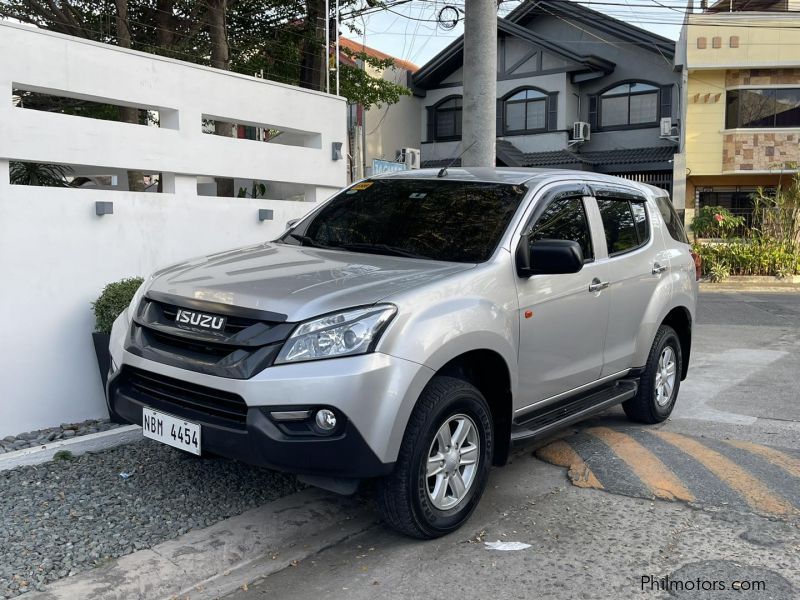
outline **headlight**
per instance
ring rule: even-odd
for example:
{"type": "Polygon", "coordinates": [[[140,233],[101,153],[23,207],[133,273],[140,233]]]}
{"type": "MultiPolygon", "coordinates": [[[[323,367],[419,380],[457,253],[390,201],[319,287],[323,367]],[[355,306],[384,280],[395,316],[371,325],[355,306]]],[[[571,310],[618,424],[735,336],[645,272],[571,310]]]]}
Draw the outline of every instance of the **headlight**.
{"type": "Polygon", "coordinates": [[[125,310],[125,312],[128,325],[132,320],[136,310],[144,294],[145,289],[150,281],[151,277],[149,277],[141,284],[133,296],[130,304],[125,310]]]}
{"type": "Polygon", "coordinates": [[[274,363],[296,362],[361,354],[371,351],[388,323],[398,310],[392,305],[377,305],[369,308],[353,309],[307,321],[297,326],[285,343],[274,363]]]}

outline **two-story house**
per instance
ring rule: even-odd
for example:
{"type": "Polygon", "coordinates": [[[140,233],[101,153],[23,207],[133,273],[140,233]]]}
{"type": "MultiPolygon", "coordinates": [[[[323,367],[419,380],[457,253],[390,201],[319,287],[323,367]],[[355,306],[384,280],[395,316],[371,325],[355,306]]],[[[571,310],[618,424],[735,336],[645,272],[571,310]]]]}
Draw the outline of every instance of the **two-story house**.
{"type": "MultiPolygon", "coordinates": [[[[497,165],[570,168],[609,173],[649,183],[671,190],[675,143],[679,122],[679,75],[673,71],[674,42],[578,4],[569,2],[527,1],[498,22],[497,109],[497,165]],[[670,130],[661,136],[661,119],[669,119],[670,130]]],[[[462,153],[461,134],[463,38],[459,38],[415,73],[412,79],[415,93],[422,98],[422,166],[444,165],[462,153]]]]}
{"type": "Polygon", "coordinates": [[[774,188],[792,176],[800,162],[800,0],[721,0],[707,5],[702,12],[689,14],[679,40],[676,64],[682,72],[686,94],[682,151],[674,157],[676,188],[685,188],[687,223],[700,206],[722,206],[750,220],[752,213],[751,196],[757,187],[774,188]]]}

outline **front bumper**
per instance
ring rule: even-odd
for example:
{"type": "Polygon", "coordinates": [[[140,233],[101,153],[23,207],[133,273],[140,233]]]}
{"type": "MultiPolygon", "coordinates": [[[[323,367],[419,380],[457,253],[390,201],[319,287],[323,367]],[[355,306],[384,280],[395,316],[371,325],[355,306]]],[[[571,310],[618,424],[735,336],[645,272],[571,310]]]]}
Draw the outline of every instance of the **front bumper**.
{"type": "Polygon", "coordinates": [[[108,380],[107,403],[112,418],[141,426],[143,405],[202,425],[202,450],[248,463],[293,473],[344,478],[365,478],[385,475],[392,470],[411,411],[422,390],[433,374],[432,370],[413,362],[378,353],[269,367],[247,380],[225,378],[186,370],[145,359],[124,350],[125,323],[117,322],[112,332],[110,348],[115,369],[108,380]],[[237,397],[242,401],[240,421],[233,425],[187,403],[172,403],[167,399],[134,389],[125,383],[127,368],[199,388],[204,397],[237,397]],[[273,411],[297,410],[330,407],[343,419],[344,425],[329,437],[287,435],[285,430],[268,415],[273,411]]]}
{"type": "Polygon", "coordinates": [[[214,418],[200,411],[172,404],[161,399],[141,393],[124,384],[125,376],[119,371],[110,381],[108,387],[108,410],[114,420],[138,425],[142,425],[142,408],[148,406],[200,424],[202,428],[202,451],[263,467],[299,474],[359,479],[384,475],[391,471],[393,464],[380,461],[350,420],[346,418],[340,430],[330,437],[294,436],[285,434],[267,414],[271,411],[255,407],[247,408],[244,425],[235,427],[213,422],[214,418]]]}

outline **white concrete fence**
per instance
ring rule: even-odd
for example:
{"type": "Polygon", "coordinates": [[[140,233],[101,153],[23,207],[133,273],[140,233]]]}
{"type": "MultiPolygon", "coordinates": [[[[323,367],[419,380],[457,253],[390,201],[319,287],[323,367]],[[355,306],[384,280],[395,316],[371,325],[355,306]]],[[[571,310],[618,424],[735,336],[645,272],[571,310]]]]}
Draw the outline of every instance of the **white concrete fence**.
{"type": "Polygon", "coordinates": [[[346,182],[346,161],[332,159],[332,143],[346,141],[345,102],[341,98],[16,25],[0,24],[0,436],[107,415],[91,337],[94,321],[90,305],[107,283],[129,276],[146,275],[160,267],[196,255],[271,239],[282,231],[287,220],[303,215],[346,182]],[[163,193],[10,185],[9,161],[73,165],[76,172],[123,172],[133,170],[162,174],[163,193]],[[22,108],[12,102],[12,90],[21,90],[159,112],[161,126],[146,126],[22,108]],[[265,199],[198,196],[198,182],[205,186],[212,176],[269,182],[265,199]],[[271,143],[203,134],[204,118],[284,132],[271,143]],[[274,189],[285,199],[285,189],[300,190],[305,201],[268,199],[274,189]],[[113,214],[96,216],[97,201],[113,202],[113,214]],[[272,220],[259,221],[259,208],[272,210],[272,220]]]}

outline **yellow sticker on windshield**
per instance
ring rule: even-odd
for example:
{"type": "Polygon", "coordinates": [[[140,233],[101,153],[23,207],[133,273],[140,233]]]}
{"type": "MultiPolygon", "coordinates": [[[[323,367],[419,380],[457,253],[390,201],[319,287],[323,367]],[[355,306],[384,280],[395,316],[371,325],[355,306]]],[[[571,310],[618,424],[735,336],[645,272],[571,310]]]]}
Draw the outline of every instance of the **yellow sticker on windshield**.
{"type": "Polygon", "coordinates": [[[368,188],[373,185],[373,182],[369,181],[365,181],[356,184],[351,187],[350,189],[359,191],[364,190],[368,188]]]}

